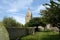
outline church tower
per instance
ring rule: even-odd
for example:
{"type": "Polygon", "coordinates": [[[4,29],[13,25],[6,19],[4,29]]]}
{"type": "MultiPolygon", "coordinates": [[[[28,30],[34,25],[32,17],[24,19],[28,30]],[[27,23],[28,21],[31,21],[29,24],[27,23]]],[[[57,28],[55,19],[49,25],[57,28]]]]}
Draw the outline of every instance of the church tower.
{"type": "Polygon", "coordinates": [[[28,10],[25,17],[25,23],[29,22],[32,18],[32,14],[30,9],[28,9],[28,10]]]}

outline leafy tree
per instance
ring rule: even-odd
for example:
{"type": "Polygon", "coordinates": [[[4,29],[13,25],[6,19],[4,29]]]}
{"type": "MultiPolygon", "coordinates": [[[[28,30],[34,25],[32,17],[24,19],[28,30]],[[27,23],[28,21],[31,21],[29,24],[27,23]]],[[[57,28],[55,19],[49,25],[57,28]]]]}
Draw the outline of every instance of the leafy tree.
{"type": "Polygon", "coordinates": [[[60,0],[57,0],[59,1],[60,1],[60,0]]]}
{"type": "MultiPolygon", "coordinates": [[[[50,4],[47,4],[47,3],[43,5],[46,7],[46,10],[42,10],[41,12],[42,18],[45,23],[49,23],[53,25],[54,26],[58,26],[59,23],[60,25],[60,4],[55,2],[52,0],[50,0],[50,4]],[[48,6],[50,7],[47,7],[48,6]]],[[[60,28],[59,27],[59,29],[60,29],[60,28]]]]}
{"type": "Polygon", "coordinates": [[[10,17],[6,17],[3,19],[3,23],[5,27],[22,27],[22,24],[19,23],[14,19],[10,17]]]}
{"type": "Polygon", "coordinates": [[[59,16],[60,14],[59,10],[60,12],[59,4],[60,6],[60,4],[55,2],[52,0],[50,0],[50,4],[44,4],[44,5],[46,8],[46,10],[44,10],[41,12],[43,17],[42,17],[45,21],[46,22],[52,24],[57,24],[59,21],[60,23],[59,19],[60,21],[60,16],[59,16]],[[47,7],[48,6],[50,7],[47,7]]]}
{"type": "Polygon", "coordinates": [[[36,27],[36,31],[38,31],[38,26],[42,26],[45,27],[45,26],[44,22],[43,24],[40,18],[38,17],[34,17],[36,18],[32,18],[29,22],[25,24],[25,26],[32,27],[36,27]]]}

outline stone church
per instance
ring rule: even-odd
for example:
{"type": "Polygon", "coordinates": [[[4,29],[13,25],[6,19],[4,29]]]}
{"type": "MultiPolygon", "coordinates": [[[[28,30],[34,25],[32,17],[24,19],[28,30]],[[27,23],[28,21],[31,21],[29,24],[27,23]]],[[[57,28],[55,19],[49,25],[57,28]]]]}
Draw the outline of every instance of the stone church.
{"type": "Polygon", "coordinates": [[[30,9],[28,9],[28,10],[25,17],[25,23],[29,22],[32,18],[32,13],[30,9]]]}

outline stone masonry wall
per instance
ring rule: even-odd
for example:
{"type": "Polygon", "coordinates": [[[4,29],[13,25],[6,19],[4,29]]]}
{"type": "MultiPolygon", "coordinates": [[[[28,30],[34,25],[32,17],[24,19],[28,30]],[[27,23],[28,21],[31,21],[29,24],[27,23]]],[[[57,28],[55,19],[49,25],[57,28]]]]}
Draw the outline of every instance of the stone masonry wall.
{"type": "Polygon", "coordinates": [[[33,34],[34,30],[35,31],[32,27],[30,28],[7,28],[9,35],[10,39],[14,39],[28,34],[33,34]]]}

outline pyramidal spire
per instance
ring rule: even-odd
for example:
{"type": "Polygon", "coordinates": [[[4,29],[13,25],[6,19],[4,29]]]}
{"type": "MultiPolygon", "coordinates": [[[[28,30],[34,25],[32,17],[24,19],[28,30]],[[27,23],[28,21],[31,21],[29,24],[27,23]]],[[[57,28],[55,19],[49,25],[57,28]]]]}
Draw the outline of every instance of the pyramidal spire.
{"type": "Polygon", "coordinates": [[[27,9],[30,10],[30,8],[27,9]]]}
{"type": "Polygon", "coordinates": [[[30,14],[31,14],[31,11],[29,7],[27,12],[30,14]]]}
{"type": "Polygon", "coordinates": [[[26,16],[30,15],[28,16],[32,16],[32,13],[29,7],[26,14],[26,16]]]}

